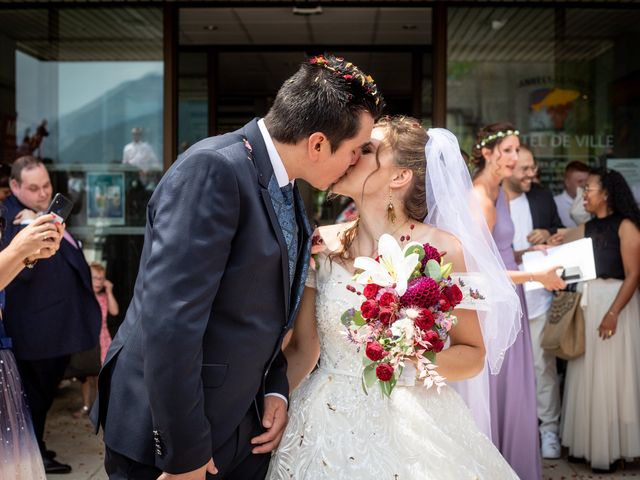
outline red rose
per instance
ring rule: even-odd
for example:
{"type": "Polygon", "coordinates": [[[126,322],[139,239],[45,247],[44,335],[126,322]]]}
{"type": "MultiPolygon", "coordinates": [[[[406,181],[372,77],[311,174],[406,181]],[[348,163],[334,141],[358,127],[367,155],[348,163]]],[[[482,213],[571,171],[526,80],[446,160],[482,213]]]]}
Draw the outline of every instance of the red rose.
{"type": "Polygon", "coordinates": [[[444,347],[444,342],[440,339],[439,338],[433,342],[433,351],[436,353],[438,353],[442,351],[444,347]]]}
{"type": "Polygon", "coordinates": [[[391,324],[395,317],[393,310],[387,307],[384,307],[380,309],[379,314],[379,318],[382,323],[386,325],[387,325],[391,324]]]}
{"type": "Polygon", "coordinates": [[[439,339],[438,333],[432,330],[427,330],[429,331],[424,332],[422,338],[426,341],[433,345],[435,341],[439,339]]]}
{"type": "Polygon", "coordinates": [[[441,351],[444,347],[444,343],[439,337],[438,333],[432,330],[424,332],[423,339],[430,343],[432,346],[431,350],[437,353],[441,351]]]}
{"type": "Polygon", "coordinates": [[[449,311],[452,307],[449,301],[446,297],[442,297],[439,301],[439,307],[441,312],[445,312],[449,311]]]}
{"type": "Polygon", "coordinates": [[[381,295],[381,296],[379,300],[379,303],[381,307],[387,307],[391,305],[392,304],[397,303],[398,299],[396,295],[390,292],[386,292],[381,295]]]}
{"type": "Polygon", "coordinates": [[[378,361],[382,359],[386,354],[385,349],[376,341],[367,343],[366,349],[365,353],[368,358],[373,361],[378,361]]]}
{"type": "Polygon", "coordinates": [[[463,295],[461,291],[458,286],[454,284],[454,285],[444,288],[444,294],[448,300],[452,307],[454,307],[462,301],[463,295]]]}
{"type": "Polygon", "coordinates": [[[380,286],[376,284],[368,284],[364,287],[363,291],[363,295],[368,299],[374,299],[378,292],[380,288],[380,286]]]}
{"type": "Polygon", "coordinates": [[[431,329],[435,323],[435,319],[431,311],[426,309],[420,309],[418,317],[415,319],[415,323],[421,330],[426,331],[431,329]]]}
{"type": "Polygon", "coordinates": [[[361,312],[363,318],[368,319],[372,319],[377,317],[380,311],[379,307],[376,301],[370,299],[363,302],[360,308],[361,312]]]}
{"type": "Polygon", "coordinates": [[[393,377],[394,369],[389,363],[384,363],[377,366],[376,370],[376,374],[377,378],[381,381],[389,381],[393,377]]]}

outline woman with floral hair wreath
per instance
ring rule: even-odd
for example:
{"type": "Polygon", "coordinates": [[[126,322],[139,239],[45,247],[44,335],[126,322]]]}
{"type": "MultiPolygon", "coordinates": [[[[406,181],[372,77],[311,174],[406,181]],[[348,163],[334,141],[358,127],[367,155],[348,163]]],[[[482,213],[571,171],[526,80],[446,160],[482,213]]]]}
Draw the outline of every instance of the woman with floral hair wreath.
{"type": "Polygon", "coordinates": [[[538,436],[537,404],[535,384],[535,374],[529,325],[527,319],[522,283],[535,280],[542,283],[545,288],[552,290],[564,287],[564,283],[555,273],[556,267],[544,271],[532,273],[518,271],[512,246],[514,234],[514,226],[509,213],[509,203],[500,183],[513,174],[520,146],[519,131],[510,123],[497,123],[483,127],[478,131],[476,144],[472,152],[472,161],[476,168],[474,187],[484,215],[511,278],[517,287],[523,314],[520,333],[506,355],[499,375],[490,375],[491,422],[492,440],[522,479],[539,479],[541,475],[541,460],[538,436]]]}

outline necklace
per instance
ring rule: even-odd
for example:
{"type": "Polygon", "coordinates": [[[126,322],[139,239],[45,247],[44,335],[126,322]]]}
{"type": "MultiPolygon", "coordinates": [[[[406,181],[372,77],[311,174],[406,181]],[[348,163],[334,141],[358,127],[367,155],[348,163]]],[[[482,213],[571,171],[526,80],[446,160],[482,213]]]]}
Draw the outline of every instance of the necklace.
{"type": "MultiPolygon", "coordinates": [[[[391,232],[389,233],[384,232],[378,236],[376,240],[374,249],[369,257],[374,258],[378,255],[378,247],[379,241],[382,235],[386,234],[390,235],[395,238],[395,234],[397,233],[405,226],[410,222],[411,218],[407,216],[407,219],[401,224],[391,232]]],[[[400,242],[401,244],[405,242],[410,240],[410,233],[405,234],[400,237],[400,242]]],[[[414,229],[415,225],[411,224],[409,227],[410,231],[414,229]]],[[[359,256],[358,254],[354,256],[359,256]]],[[[360,248],[357,249],[360,250],[360,248]]]]}
{"type": "MultiPolygon", "coordinates": [[[[409,222],[410,218],[408,217],[402,224],[391,232],[388,234],[392,236],[392,237],[402,228],[409,222]]],[[[376,240],[376,242],[378,242],[382,235],[386,234],[384,233],[382,233],[376,240]]],[[[400,241],[404,241],[404,238],[403,240],[400,241]]]]}

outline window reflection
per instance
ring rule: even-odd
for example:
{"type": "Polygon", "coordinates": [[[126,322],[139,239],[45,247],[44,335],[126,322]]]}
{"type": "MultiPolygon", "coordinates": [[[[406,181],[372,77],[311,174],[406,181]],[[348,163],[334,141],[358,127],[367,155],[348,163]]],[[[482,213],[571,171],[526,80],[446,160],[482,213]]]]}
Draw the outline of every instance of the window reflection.
{"type": "Polygon", "coordinates": [[[636,85],[640,67],[633,47],[640,39],[639,29],[640,11],[620,9],[530,8],[449,8],[448,40],[447,125],[460,137],[462,148],[469,151],[475,140],[475,133],[480,126],[499,121],[513,122],[523,134],[521,138],[532,148],[541,171],[541,181],[557,193],[562,190],[562,179],[565,165],[574,159],[593,165],[603,164],[610,158],[640,158],[640,124],[637,120],[640,107],[640,96],[636,85]]]}
{"type": "Polygon", "coordinates": [[[74,208],[68,222],[68,228],[84,245],[84,253],[89,261],[99,261],[107,265],[107,275],[116,285],[115,293],[120,305],[127,305],[131,297],[143,239],[146,205],[162,174],[163,144],[163,23],[162,8],[131,8],[36,7],[0,9],[0,162],[10,164],[18,155],[33,154],[45,160],[55,190],[74,200],[74,208]]]}

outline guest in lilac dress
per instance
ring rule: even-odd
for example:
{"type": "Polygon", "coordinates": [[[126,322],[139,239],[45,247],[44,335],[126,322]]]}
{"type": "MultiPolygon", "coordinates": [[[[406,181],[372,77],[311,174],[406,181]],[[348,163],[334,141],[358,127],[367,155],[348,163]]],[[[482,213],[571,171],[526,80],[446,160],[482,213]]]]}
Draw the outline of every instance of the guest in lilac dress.
{"type": "MultiPolygon", "coordinates": [[[[541,476],[541,458],[539,446],[536,401],[535,374],[528,321],[522,321],[520,331],[515,342],[508,351],[499,374],[490,376],[491,426],[492,440],[522,480],[539,480],[541,476]]],[[[502,181],[513,173],[520,145],[517,131],[511,124],[501,123],[487,126],[479,131],[477,143],[473,151],[473,160],[477,168],[474,186],[486,219],[511,279],[516,283],[525,319],[527,318],[522,283],[534,280],[541,282],[548,289],[564,288],[564,283],[555,273],[555,269],[531,273],[518,271],[512,247],[514,229],[506,196],[500,185],[502,181]]]]}
{"type": "MultiPolygon", "coordinates": [[[[23,480],[47,480],[39,448],[35,436],[28,407],[15,360],[11,349],[11,339],[6,335],[1,314],[5,304],[5,295],[4,288],[25,266],[39,259],[48,258],[58,250],[63,231],[61,226],[53,225],[53,216],[45,215],[23,229],[5,249],[0,252],[0,479],[23,480]]],[[[4,219],[0,210],[0,246],[4,227],[4,219]]]]}

